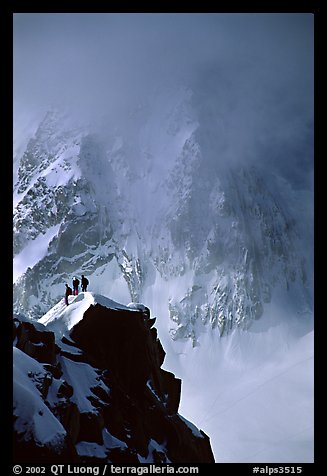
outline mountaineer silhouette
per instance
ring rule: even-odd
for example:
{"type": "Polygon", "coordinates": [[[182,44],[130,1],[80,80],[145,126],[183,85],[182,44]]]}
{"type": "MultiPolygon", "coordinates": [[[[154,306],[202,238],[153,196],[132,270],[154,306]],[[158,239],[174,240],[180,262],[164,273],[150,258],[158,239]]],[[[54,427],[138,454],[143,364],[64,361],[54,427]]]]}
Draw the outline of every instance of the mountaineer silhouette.
{"type": "Polygon", "coordinates": [[[74,276],[72,283],[73,285],[73,295],[77,296],[78,294],[78,287],[80,283],[80,281],[74,276]]]}
{"type": "Polygon", "coordinates": [[[65,302],[68,307],[69,302],[68,304],[68,296],[71,295],[72,295],[72,288],[68,286],[67,282],[65,285],[66,286],[65,297],[65,302]]]}
{"type": "Polygon", "coordinates": [[[87,291],[87,287],[89,283],[88,279],[83,275],[81,277],[81,282],[82,292],[86,292],[87,291]]]}

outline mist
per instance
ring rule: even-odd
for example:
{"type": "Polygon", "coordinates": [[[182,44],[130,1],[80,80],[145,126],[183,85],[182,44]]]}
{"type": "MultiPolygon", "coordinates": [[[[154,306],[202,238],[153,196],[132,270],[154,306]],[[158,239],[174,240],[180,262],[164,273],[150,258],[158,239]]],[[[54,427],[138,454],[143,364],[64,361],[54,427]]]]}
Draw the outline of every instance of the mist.
{"type": "Polygon", "coordinates": [[[180,88],[190,88],[193,94],[193,104],[200,118],[213,114],[212,135],[219,138],[214,145],[220,152],[220,162],[248,163],[255,161],[266,167],[278,168],[295,188],[312,189],[313,147],[313,15],[296,13],[284,14],[260,14],[252,13],[236,14],[202,13],[66,14],[20,13],[14,15],[14,139],[17,150],[31,128],[52,107],[66,108],[72,117],[82,123],[94,123],[105,117],[109,125],[127,126],[129,114],[141,104],[149,111],[160,90],[176,91],[180,88]]]}

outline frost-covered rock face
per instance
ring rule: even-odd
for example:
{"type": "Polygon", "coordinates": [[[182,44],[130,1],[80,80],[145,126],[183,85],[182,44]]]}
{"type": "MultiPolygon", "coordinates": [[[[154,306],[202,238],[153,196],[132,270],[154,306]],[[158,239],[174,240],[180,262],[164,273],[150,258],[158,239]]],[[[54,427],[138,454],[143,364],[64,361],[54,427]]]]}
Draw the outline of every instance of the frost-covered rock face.
{"type": "MultiPolygon", "coordinates": [[[[294,222],[286,216],[281,206],[270,191],[268,186],[255,168],[224,171],[219,174],[209,176],[208,172],[198,167],[190,172],[188,183],[185,187],[185,169],[176,170],[177,175],[174,179],[176,203],[177,207],[167,218],[166,222],[171,235],[170,251],[164,250],[168,256],[172,256],[175,250],[184,248],[185,258],[180,269],[181,276],[191,270],[192,277],[186,293],[179,301],[171,300],[169,308],[171,318],[177,323],[177,328],[172,333],[175,338],[189,336],[196,340],[198,321],[218,327],[221,333],[232,329],[235,324],[247,329],[253,319],[257,319],[262,315],[265,303],[269,303],[276,284],[287,290],[291,286],[298,286],[302,291],[303,300],[301,304],[305,306],[306,281],[304,257],[299,254],[300,243],[294,222]],[[184,200],[178,200],[183,191],[184,200]]],[[[169,280],[169,264],[166,277],[169,280]]],[[[163,256],[160,262],[166,262],[163,256]]]]}
{"type": "Polygon", "coordinates": [[[224,145],[219,138],[219,119],[204,124],[205,111],[197,106],[189,89],[168,93],[163,98],[155,98],[150,106],[141,104],[122,127],[110,128],[100,137],[85,129],[74,128],[55,114],[48,114],[29,143],[21,161],[15,188],[14,241],[16,278],[14,297],[16,310],[32,317],[42,316],[64,293],[64,282],[70,282],[74,275],[87,274],[93,290],[123,301],[146,301],[153,310],[168,313],[171,321],[170,330],[173,339],[191,338],[196,346],[198,334],[209,326],[222,334],[237,326],[247,329],[253,320],[260,318],[267,303],[278,293],[285,293],[301,313],[311,308],[310,269],[305,259],[296,220],[287,204],[293,197],[281,193],[281,181],[275,176],[253,165],[222,164],[219,158],[224,145]],[[43,244],[32,253],[29,247],[38,240],[43,244]]]}

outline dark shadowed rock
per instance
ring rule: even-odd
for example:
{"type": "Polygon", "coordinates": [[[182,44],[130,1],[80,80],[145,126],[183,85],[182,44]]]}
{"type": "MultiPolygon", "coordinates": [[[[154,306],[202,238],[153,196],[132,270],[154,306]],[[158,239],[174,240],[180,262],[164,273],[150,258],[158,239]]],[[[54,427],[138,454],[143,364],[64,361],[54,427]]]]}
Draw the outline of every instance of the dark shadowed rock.
{"type": "Polygon", "coordinates": [[[31,357],[42,363],[55,364],[56,358],[56,352],[55,337],[53,332],[37,330],[33,324],[28,322],[19,322],[16,318],[14,329],[14,335],[17,339],[16,347],[24,352],[31,357]]]}

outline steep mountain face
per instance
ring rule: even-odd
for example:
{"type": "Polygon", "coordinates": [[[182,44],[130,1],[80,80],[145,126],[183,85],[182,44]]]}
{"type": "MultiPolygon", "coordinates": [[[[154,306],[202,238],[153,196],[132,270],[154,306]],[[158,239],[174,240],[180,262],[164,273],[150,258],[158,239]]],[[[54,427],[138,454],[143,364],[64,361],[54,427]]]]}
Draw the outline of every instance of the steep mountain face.
{"type": "Polygon", "coordinates": [[[14,447],[15,462],[64,462],[163,463],[214,462],[208,436],[178,414],[181,389],[181,381],[168,371],[161,369],[165,354],[154,327],[155,319],[150,317],[149,309],[144,306],[125,307],[106,298],[88,293],[83,293],[76,297],[70,297],[69,307],[61,301],[38,322],[16,316],[14,322],[14,447]]]}
{"type": "Polygon", "coordinates": [[[123,125],[105,127],[98,136],[85,127],[73,128],[68,119],[57,113],[49,113],[28,145],[20,163],[14,198],[14,301],[16,311],[29,316],[41,316],[62,296],[65,282],[70,282],[73,275],[87,274],[92,289],[121,301],[147,302],[156,313],[170,316],[169,328],[172,339],[190,338],[196,346],[199,334],[209,326],[222,334],[236,327],[247,328],[262,315],[265,305],[281,293],[296,306],[296,312],[310,314],[312,306],[310,265],[306,262],[297,222],[289,206],[294,197],[281,192],[281,179],[257,166],[220,162],[220,156],[226,148],[220,119],[198,98],[196,102],[191,91],[184,89],[153,100],[152,105],[140,104],[123,125]]]}

